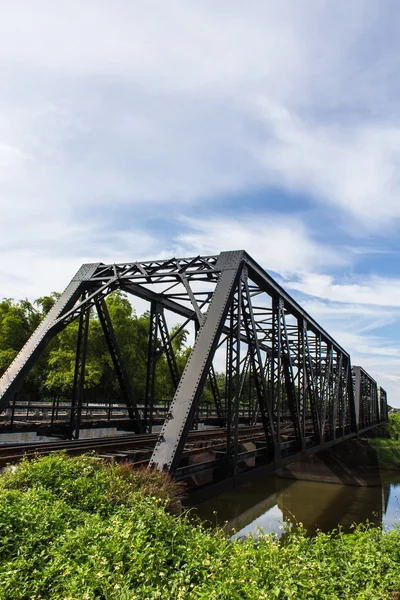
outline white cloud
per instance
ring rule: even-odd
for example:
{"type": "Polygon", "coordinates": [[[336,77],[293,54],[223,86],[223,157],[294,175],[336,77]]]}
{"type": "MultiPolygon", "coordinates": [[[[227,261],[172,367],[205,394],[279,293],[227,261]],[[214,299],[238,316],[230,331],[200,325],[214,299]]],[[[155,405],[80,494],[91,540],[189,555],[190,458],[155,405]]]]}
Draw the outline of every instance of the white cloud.
{"type": "Polygon", "coordinates": [[[323,219],[332,224],[332,237],[345,226],[347,247],[355,237],[367,235],[370,247],[381,243],[382,230],[395,238],[400,214],[399,191],[400,121],[398,109],[398,40],[385,34],[396,24],[396,4],[375,5],[367,0],[326,2],[254,1],[251,10],[238,0],[149,2],[91,0],[17,1],[3,5],[0,23],[0,75],[3,83],[0,101],[0,203],[2,219],[0,246],[0,294],[35,297],[63,287],[82,262],[151,258],[163,254],[207,253],[244,247],[264,267],[284,275],[284,286],[296,293],[315,297],[307,302],[310,312],[367,367],[392,382],[398,377],[396,340],[374,334],[377,328],[399,320],[400,282],[396,277],[334,278],[329,269],[356,264],[357,255],[313,234],[321,223],[299,209],[293,217],[270,195],[256,215],[234,200],[229,200],[230,217],[220,216],[221,199],[268,186],[289,190],[325,211],[323,219]],[[163,223],[179,219],[180,235],[165,233],[163,223]],[[148,233],[147,220],[159,220],[159,230],[148,233]],[[198,208],[210,217],[193,217],[198,208]]]}
{"type": "Polygon", "coordinates": [[[362,276],[351,278],[342,283],[335,282],[335,278],[329,274],[311,273],[302,273],[296,280],[292,279],[285,280],[284,284],[286,288],[300,292],[312,296],[335,302],[350,303],[354,303],[358,305],[373,305],[387,307],[400,307],[400,279],[394,278],[387,278],[375,276],[366,277],[362,276]]]}
{"type": "Polygon", "coordinates": [[[23,229],[26,236],[26,248],[12,248],[0,247],[0,297],[13,297],[17,299],[27,298],[33,300],[52,291],[62,292],[82,264],[101,262],[105,263],[124,262],[128,260],[143,260],[157,257],[161,250],[157,240],[139,229],[131,228],[121,232],[112,232],[102,229],[96,223],[86,224],[65,230],[65,225],[61,222],[53,222],[50,228],[45,225],[42,236],[37,237],[38,231],[29,232],[28,228],[23,229]],[[53,252],[53,247],[57,248],[57,253],[53,252]]]}
{"type": "Polygon", "coordinates": [[[239,218],[212,216],[210,218],[184,219],[183,223],[188,231],[176,238],[180,247],[178,251],[193,254],[193,252],[207,254],[227,250],[244,249],[267,270],[284,273],[293,273],[323,266],[343,264],[344,258],[339,251],[335,251],[313,240],[302,222],[294,217],[263,214],[248,214],[244,213],[239,218]]]}
{"type": "MultiPolygon", "coordinates": [[[[397,184],[394,180],[399,145],[397,128],[383,125],[380,118],[362,122],[357,128],[320,125],[314,115],[320,101],[333,108],[345,101],[351,105],[362,83],[357,52],[351,53],[355,40],[366,35],[376,16],[368,2],[338,3],[316,7],[315,3],[259,2],[248,12],[240,2],[149,2],[144,6],[137,2],[89,2],[41,0],[34,5],[21,1],[3,7],[0,25],[0,71],[8,83],[0,101],[0,144],[14,145],[18,152],[32,156],[32,162],[14,176],[2,202],[10,202],[10,196],[23,203],[30,189],[37,207],[55,210],[54,197],[62,215],[72,205],[76,212],[81,203],[95,205],[109,201],[139,204],[144,201],[190,202],[259,185],[277,184],[312,193],[317,200],[334,202],[340,209],[364,218],[372,208],[384,219],[392,211],[397,184]],[[353,77],[353,86],[343,94],[343,85],[353,77]],[[312,113],[309,120],[302,116],[305,110],[312,113]]],[[[371,100],[364,96],[364,107],[371,100]]]]}
{"type": "MultiPolygon", "coordinates": [[[[17,2],[3,8],[0,29],[4,57],[15,64],[82,75],[103,74],[137,80],[153,88],[188,90],[243,85],[260,77],[281,77],[281,67],[302,69],[308,48],[301,36],[312,31],[316,20],[323,15],[311,6],[298,9],[293,4],[268,2],[255,3],[252,11],[245,10],[240,2],[198,2],[172,1],[167,4],[161,1],[149,1],[144,5],[137,2],[120,1],[112,5],[102,0],[88,0],[83,4],[73,0],[61,0],[55,4],[46,0],[39,0],[34,7],[28,2],[17,2]],[[253,65],[253,72],[249,72],[249,63],[253,65]]],[[[348,39],[353,25],[364,20],[352,10],[347,10],[347,22],[342,28],[348,39]]],[[[342,11],[333,9],[334,18],[339,18],[342,11]]]]}
{"type": "MultiPolygon", "coordinates": [[[[330,202],[338,209],[344,212],[350,212],[354,218],[375,229],[382,223],[390,224],[392,219],[400,217],[399,187],[400,147],[400,126],[383,122],[369,125],[364,122],[349,125],[327,124],[319,124],[312,120],[303,120],[281,107],[272,106],[262,99],[264,118],[269,136],[265,144],[264,161],[272,180],[295,190],[311,193],[316,201],[322,203],[330,202]]],[[[348,227],[356,237],[359,231],[354,223],[348,227]]]]}

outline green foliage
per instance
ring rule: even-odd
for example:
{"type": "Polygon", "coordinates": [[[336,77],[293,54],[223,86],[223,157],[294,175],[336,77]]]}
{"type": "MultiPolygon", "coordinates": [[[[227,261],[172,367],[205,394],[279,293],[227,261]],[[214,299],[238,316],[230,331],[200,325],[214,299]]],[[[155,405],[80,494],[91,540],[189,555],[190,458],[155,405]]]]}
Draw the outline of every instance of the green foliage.
{"type": "Polygon", "coordinates": [[[369,443],[375,450],[377,454],[380,468],[390,470],[400,470],[400,411],[389,415],[389,423],[386,427],[388,432],[389,432],[390,438],[369,438],[369,443]]]}
{"type": "MultiPolygon", "coordinates": [[[[149,312],[137,317],[127,296],[117,290],[106,299],[107,306],[128,375],[132,382],[137,402],[143,402],[145,398],[148,345],[150,322],[149,312]]],[[[37,364],[21,390],[37,395],[58,394],[70,395],[72,391],[74,376],[76,343],[78,330],[78,322],[74,321],[54,338],[44,355],[37,364]]],[[[33,305],[27,301],[15,302],[9,298],[0,302],[0,375],[4,372],[41,321],[53,306],[59,295],[54,294],[37,299],[33,305]]],[[[85,371],[85,400],[100,400],[111,397],[119,399],[120,391],[115,372],[98,317],[93,310],[90,316],[88,350],[85,371]]],[[[174,393],[171,377],[165,355],[161,353],[157,363],[155,397],[157,403],[170,401],[174,393]]],[[[182,373],[191,348],[186,347],[187,331],[176,326],[171,332],[178,369],[182,373]]]]}
{"type": "Polygon", "coordinates": [[[129,600],[133,599],[258,600],[274,598],[363,599],[394,599],[400,590],[400,529],[382,533],[380,529],[368,526],[356,527],[353,534],[346,535],[339,531],[329,534],[319,533],[313,538],[307,537],[304,530],[288,531],[282,541],[271,535],[261,535],[256,541],[251,538],[229,542],[221,531],[211,532],[192,522],[184,515],[173,515],[165,507],[176,495],[176,490],[162,473],[134,473],[126,466],[108,465],[90,455],[71,459],[59,454],[29,462],[25,460],[16,471],[0,477],[0,598],[6,600],[32,599],[129,600]]]}
{"type": "Polygon", "coordinates": [[[0,490],[17,490],[23,492],[34,488],[47,490],[74,508],[102,514],[109,514],[117,505],[130,506],[136,502],[138,492],[143,496],[151,496],[157,493],[157,497],[172,512],[178,511],[180,504],[181,489],[179,484],[170,479],[167,475],[157,472],[152,472],[145,470],[133,470],[128,463],[107,463],[92,454],[68,458],[64,452],[57,452],[45,457],[39,457],[33,460],[24,459],[19,463],[17,471],[7,471],[0,479],[0,490]]]}
{"type": "MultiPolygon", "coordinates": [[[[37,327],[44,316],[55,302],[56,294],[51,294],[53,295],[41,298],[32,305],[27,299],[16,303],[11,299],[3,299],[0,303],[0,375],[4,372],[37,327]]],[[[35,367],[28,378],[24,388],[25,391],[36,391],[41,389],[45,375],[45,356],[35,367]]]]}
{"type": "MultiPolygon", "coordinates": [[[[129,375],[134,384],[136,395],[139,401],[143,401],[145,390],[147,350],[149,326],[148,316],[137,317],[127,297],[118,291],[107,298],[107,305],[121,352],[129,375]]],[[[91,315],[85,373],[85,389],[90,391],[88,395],[99,399],[118,396],[119,388],[112,361],[107,348],[100,323],[94,311],[91,315]]],[[[45,389],[51,393],[59,393],[70,394],[72,390],[74,375],[76,342],[79,322],[75,321],[59,334],[49,353],[48,362],[49,367],[45,383],[45,389]]]]}
{"type": "Polygon", "coordinates": [[[389,430],[390,436],[392,439],[400,441],[400,411],[397,412],[389,415],[389,430]]]}
{"type": "Polygon", "coordinates": [[[372,438],[368,440],[370,445],[374,448],[377,454],[380,468],[382,469],[395,470],[400,469],[400,441],[395,439],[377,438],[372,438]]]}

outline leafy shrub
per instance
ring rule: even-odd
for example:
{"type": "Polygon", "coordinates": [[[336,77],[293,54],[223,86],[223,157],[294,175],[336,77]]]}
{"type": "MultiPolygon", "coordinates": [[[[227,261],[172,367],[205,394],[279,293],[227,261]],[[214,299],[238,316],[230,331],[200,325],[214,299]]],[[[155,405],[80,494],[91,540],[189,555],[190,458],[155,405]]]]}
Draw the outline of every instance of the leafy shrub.
{"type": "Polygon", "coordinates": [[[400,439],[400,411],[397,412],[389,415],[389,429],[390,437],[395,440],[399,441],[400,439]]]}
{"type": "Polygon", "coordinates": [[[126,466],[108,465],[91,457],[68,458],[60,455],[23,462],[17,471],[0,478],[0,598],[6,600],[38,599],[71,600],[185,599],[190,600],[261,600],[269,598],[368,599],[393,599],[400,588],[400,529],[382,533],[380,529],[368,526],[356,527],[353,534],[346,535],[339,531],[329,534],[319,533],[312,539],[300,526],[294,532],[289,530],[282,541],[271,535],[262,535],[256,540],[249,538],[229,542],[221,531],[209,532],[199,524],[193,525],[185,515],[173,515],[165,509],[169,499],[164,497],[171,483],[160,474],[135,474],[126,466]]]}
{"type": "Polygon", "coordinates": [[[117,506],[134,504],[137,500],[137,495],[148,496],[156,495],[159,501],[165,504],[171,512],[179,513],[181,507],[182,487],[168,476],[157,471],[133,470],[128,463],[122,464],[106,462],[92,454],[83,455],[67,459],[65,452],[57,452],[45,457],[38,457],[32,460],[24,459],[19,463],[17,471],[12,472],[8,470],[0,480],[0,488],[24,491],[33,488],[44,488],[50,491],[60,499],[65,500],[70,506],[87,511],[94,511],[100,514],[107,514],[117,506]]]}

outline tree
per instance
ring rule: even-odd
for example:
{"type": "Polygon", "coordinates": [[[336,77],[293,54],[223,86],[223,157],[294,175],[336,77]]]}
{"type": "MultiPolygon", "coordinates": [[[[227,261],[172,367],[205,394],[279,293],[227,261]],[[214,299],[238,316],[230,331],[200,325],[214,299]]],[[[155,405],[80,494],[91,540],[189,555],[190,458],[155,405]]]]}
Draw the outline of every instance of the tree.
{"type": "Polygon", "coordinates": [[[399,411],[389,415],[389,429],[391,439],[400,440],[400,411],[399,411]]]}
{"type": "MultiPolygon", "coordinates": [[[[47,305],[44,298],[39,300],[44,301],[36,306],[27,300],[16,302],[11,299],[3,299],[0,303],[0,375],[5,371],[34,331],[46,313],[47,306],[53,297],[47,297],[47,305]]],[[[22,392],[37,392],[41,387],[43,371],[43,359],[34,367],[22,388],[22,392]]]]}
{"type": "MultiPolygon", "coordinates": [[[[106,301],[107,306],[121,353],[128,375],[133,383],[139,401],[143,399],[145,392],[148,326],[148,318],[137,316],[125,294],[118,291],[110,295],[106,301]]],[[[86,398],[101,400],[111,397],[120,397],[119,387],[111,358],[108,350],[99,319],[96,312],[92,310],[90,316],[87,352],[85,371],[85,394],[86,398]]],[[[69,325],[57,336],[58,342],[50,351],[48,361],[49,366],[45,386],[48,391],[62,393],[70,395],[73,388],[77,339],[79,323],[75,321],[69,325]]]]}
{"type": "MultiPolygon", "coordinates": [[[[138,317],[125,293],[117,291],[107,297],[106,302],[127,374],[132,383],[137,403],[145,402],[150,319],[149,311],[138,317]]],[[[71,323],[54,338],[35,365],[26,381],[21,388],[21,392],[37,396],[60,394],[70,396],[73,388],[76,354],[76,346],[79,324],[76,320],[71,323]]],[[[39,298],[32,304],[27,300],[16,302],[10,298],[0,302],[0,375],[4,372],[39,324],[52,308],[60,295],[54,292],[50,295],[39,298]]],[[[84,400],[95,400],[100,401],[111,398],[122,400],[120,389],[112,361],[97,313],[93,308],[90,315],[87,355],[85,369],[85,385],[84,400]]],[[[156,368],[155,393],[155,402],[168,403],[174,395],[175,391],[166,356],[161,350],[161,340],[158,344],[159,352],[156,368]]],[[[171,330],[171,343],[175,355],[179,376],[183,371],[191,349],[187,345],[188,331],[176,324],[171,330]]],[[[208,401],[212,401],[211,390],[207,384],[204,395],[208,401]]]]}

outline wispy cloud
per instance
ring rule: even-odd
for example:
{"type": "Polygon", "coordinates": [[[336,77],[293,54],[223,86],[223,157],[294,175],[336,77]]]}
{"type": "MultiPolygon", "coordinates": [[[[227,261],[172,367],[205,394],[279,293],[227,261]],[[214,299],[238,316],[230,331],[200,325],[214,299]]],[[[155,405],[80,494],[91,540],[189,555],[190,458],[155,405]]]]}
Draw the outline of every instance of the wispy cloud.
{"type": "Polygon", "coordinates": [[[285,286],[290,289],[298,291],[308,295],[332,301],[348,303],[354,303],[360,305],[373,305],[387,307],[395,307],[400,308],[400,278],[385,278],[373,275],[369,277],[361,276],[350,278],[346,281],[337,282],[333,276],[325,274],[315,273],[302,273],[297,280],[286,279],[285,286]]]}
{"type": "Polygon", "coordinates": [[[263,213],[259,214],[246,213],[241,211],[241,215],[235,218],[230,216],[211,216],[207,218],[190,218],[182,219],[182,224],[186,231],[176,238],[182,252],[194,252],[213,253],[228,249],[237,249],[242,248],[252,255],[267,269],[277,272],[290,274],[322,267],[345,264],[346,260],[344,254],[321,243],[313,240],[302,220],[294,216],[263,213]]]}
{"type": "Polygon", "coordinates": [[[370,228],[376,229],[378,225],[389,225],[400,216],[399,188],[400,146],[400,127],[395,123],[378,122],[374,123],[359,122],[340,125],[336,122],[328,124],[316,123],[314,119],[301,119],[284,108],[273,106],[262,100],[265,123],[269,135],[265,145],[264,159],[267,169],[278,182],[292,189],[302,190],[312,195],[316,202],[324,203],[329,202],[338,210],[345,213],[350,213],[354,220],[347,228],[356,236],[360,234],[357,221],[370,228]]]}
{"type": "Polygon", "coordinates": [[[172,254],[212,252],[243,247],[265,268],[281,276],[284,284],[339,339],[342,334],[351,351],[390,385],[400,372],[397,360],[400,296],[400,271],[395,260],[400,224],[399,182],[400,130],[398,56],[400,49],[397,28],[398,4],[393,0],[378,4],[367,0],[339,1],[332,3],[255,1],[250,11],[239,0],[146,2],[92,0],[22,1],[4,4],[0,24],[0,75],[3,83],[0,101],[0,205],[3,225],[0,241],[0,295],[37,296],[63,287],[82,262],[125,260],[172,254]],[[254,201],[253,191],[262,191],[254,201]]]}

